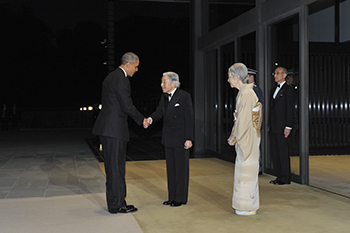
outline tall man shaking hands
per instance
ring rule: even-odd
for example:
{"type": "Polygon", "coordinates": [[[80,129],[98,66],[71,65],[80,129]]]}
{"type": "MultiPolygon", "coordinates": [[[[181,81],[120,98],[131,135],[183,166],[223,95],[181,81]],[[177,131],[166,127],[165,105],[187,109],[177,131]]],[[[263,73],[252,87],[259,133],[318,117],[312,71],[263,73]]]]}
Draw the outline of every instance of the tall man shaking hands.
{"type": "Polygon", "coordinates": [[[97,119],[93,129],[93,134],[99,135],[102,145],[105,162],[106,180],[106,194],[108,210],[111,213],[126,213],[138,211],[133,205],[127,205],[125,200],[126,194],[125,173],[126,151],[127,143],[129,140],[129,131],[127,121],[129,115],[138,125],[146,124],[146,120],[140,112],[135,107],[132,102],[131,95],[131,89],[128,77],[132,77],[137,70],[138,72],[139,58],[134,53],[128,52],[121,57],[121,65],[107,76],[103,82],[102,87],[102,109],[97,119]]]}

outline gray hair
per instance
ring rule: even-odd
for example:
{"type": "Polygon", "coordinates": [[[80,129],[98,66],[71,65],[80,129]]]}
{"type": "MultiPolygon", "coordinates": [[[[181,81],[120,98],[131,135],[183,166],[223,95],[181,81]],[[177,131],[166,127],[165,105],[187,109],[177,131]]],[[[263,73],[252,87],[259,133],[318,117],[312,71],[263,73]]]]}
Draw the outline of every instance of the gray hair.
{"type": "Polygon", "coordinates": [[[180,87],[179,76],[177,73],[169,71],[170,72],[167,72],[163,73],[163,76],[168,76],[169,78],[170,83],[176,82],[176,88],[179,88],[180,87]]]}
{"type": "Polygon", "coordinates": [[[128,63],[129,61],[132,64],[137,62],[138,59],[139,61],[139,57],[135,54],[131,52],[128,52],[124,54],[121,59],[121,64],[124,65],[128,63]]]}
{"type": "Polygon", "coordinates": [[[248,83],[249,79],[248,74],[248,70],[246,66],[242,63],[234,63],[228,70],[228,72],[233,76],[231,77],[238,76],[239,76],[240,80],[244,83],[248,83]]]}
{"type": "Polygon", "coordinates": [[[282,73],[284,73],[288,75],[288,73],[287,69],[283,67],[278,67],[282,69],[282,73]]]}

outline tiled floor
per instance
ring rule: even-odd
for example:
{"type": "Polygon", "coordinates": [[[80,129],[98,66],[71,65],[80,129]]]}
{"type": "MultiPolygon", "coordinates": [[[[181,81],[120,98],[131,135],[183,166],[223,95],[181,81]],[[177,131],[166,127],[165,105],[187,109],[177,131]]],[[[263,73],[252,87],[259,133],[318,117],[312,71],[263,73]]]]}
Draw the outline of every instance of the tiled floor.
{"type": "MultiPolygon", "coordinates": [[[[99,144],[96,137],[91,133],[91,129],[73,129],[51,130],[25,130],[14,129],[7,131],[0,131],[0,198],[44,197],[76,194],[95,193],[101,193],[105,192],[105,178],[98,166],[98,162],[104,159],[98,152],[99,144]]],[[[154,160],[160,160],[165,159],[163,148],[160,142],[161,138],[156,135],[152,137],[136,137],[132,134],[132,138],[128,144],[127,151],[127,161],[154,160]]]]}
{"type": "Polygon", "coordinates": [[[85,138],[90,136],[91,129],[77,130],[29,130],[25,131],[13,130],[0,133],[0,198],[42,197],[76,194],[93,193],[100,193],[105,191],[105,179],[98,166],[98,162],[87,145],[85,138]]]}

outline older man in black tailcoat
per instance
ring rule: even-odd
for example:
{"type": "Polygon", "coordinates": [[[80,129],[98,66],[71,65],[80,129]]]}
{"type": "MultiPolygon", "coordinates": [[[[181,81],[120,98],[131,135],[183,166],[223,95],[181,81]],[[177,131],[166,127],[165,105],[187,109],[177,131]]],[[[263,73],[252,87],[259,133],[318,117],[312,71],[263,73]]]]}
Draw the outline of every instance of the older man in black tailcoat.
{"type": "Polygon", "coordinates": [[[190,94],[183,90],[179,89],[179,75],[173,72],[167,72],[163,74],[161,85],[163,92],[159,105],[154,113],[148,118],[149,122],[156,121],[163,118],[162,143],[165,147],[168,187],[168,200],[163,203],[165,205],[169,205],[172,207],[177,207],[186,204],[188,199],[189,171],[189,150],[192,146],[193,136],[193,108],[190,94]]]}
{"type": "Polygon", "coordinates": [[[274,169],[277,176],[275,180],[270,181],[271,184],[280,185],[290,184],[291,180],[290,161],[287,139],[292,129],[296,95],[292,87],[286,83],[285,79],[287,75],[287,70],[282,67],[275,68],[274,76],[277,86],[272,90],[271,99],[269,121],[269,128],[271,156],[272,157],[274,169]]]}

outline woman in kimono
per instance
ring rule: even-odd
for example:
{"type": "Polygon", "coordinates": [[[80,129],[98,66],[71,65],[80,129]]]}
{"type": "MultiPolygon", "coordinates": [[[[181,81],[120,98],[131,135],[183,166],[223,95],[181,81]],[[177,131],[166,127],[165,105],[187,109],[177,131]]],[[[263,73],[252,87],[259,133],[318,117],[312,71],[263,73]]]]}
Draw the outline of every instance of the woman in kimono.
{"type": "Polygon", "coordinates": [[[230,146],[235,145],[236,153],[237,154],[235,163],[234,182],[232,205],[237,215],[255,215],[259,207],[259,188],[258,183],[259,161],[260,130],[262,118],[262,107],[258,100],[258,98],[253,90],[253,84],[248,84],[247,67],[241,63],[235,63],[229,68],[228,75],[229,76],[228,81],[232,88],[237,88],[239,91],[236,100],[236,109],[234,115],[235,122],[230,136],[227,140],[230,146]]]}

